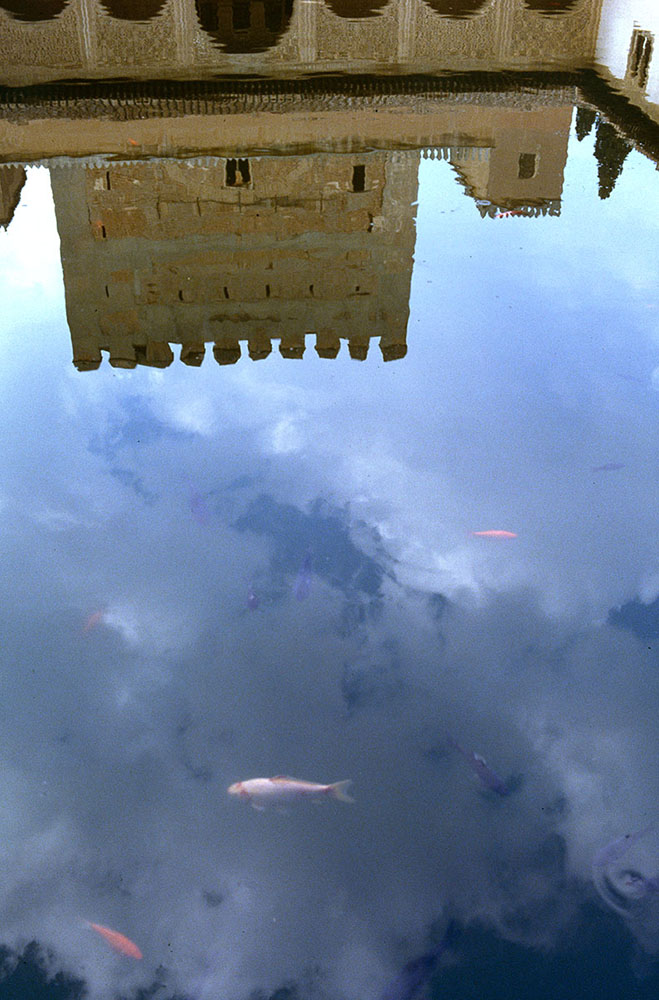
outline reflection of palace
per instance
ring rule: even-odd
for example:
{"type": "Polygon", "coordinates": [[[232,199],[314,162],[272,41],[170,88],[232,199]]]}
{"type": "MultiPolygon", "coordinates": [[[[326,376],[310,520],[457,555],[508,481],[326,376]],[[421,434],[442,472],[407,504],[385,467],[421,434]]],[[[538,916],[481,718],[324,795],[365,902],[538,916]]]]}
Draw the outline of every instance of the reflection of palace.
{"type": "Polygon", "coordinates": [[[434,72],[502,68],[513,69],[537,67],[576,68],[594,51],[601,0],[0,0],[0,29],[4,41],[0,82],[15,86],[57,79],[130,78],[214,78],[218,73],[276,76],[324,72],[434,72]]]}
{"type": "Polygon", "coordinates": [[[167,160],[95,168],[71,164],[52,172],[75,366],[81,369],[98,368],[101,349],[109,351],[111,365],[133,368],[137,362],[163,367],[172,361],[171,343],[182,344],[181,359],[192,366],[202,363],[205,342],[212,341],[214,356],[221,363],[235,362],[241,354],[240,341],[246,341],[251,359],[267,357],[276,338],[283,357],[303,357],[306,335],[314,335],[320,357],[335,357],[344,338],[352,358],[365,359],[371,335],[378,335],[384,361],[404,356],[413,251],[418,152],[387,152],[353,156],[328,154],[302,157],[236,157],[193,165],[167,160]]]}
{"type": "Polygon", "coordinates": [[[3,71],[7,85],[66,78],[124,77],[126,82],[0,90],[0,225],[8,224],[20,196],[26,162],[51,164],[75,361],[79,368],[97,368],[103,348],[116,366],[167,365],[173,356],[169,344],[180,343],[184,362],[198,365],[209,341],[219,362],[236,361],[243,340],[252,359],[266,356],[277,339],[283,356],[301,357],[307,334],[314,334],[319,355],[335,357],[343,337],[353,358],[365,358],[371,336],[378,336],[385,361],[404,354],[414,239],[414,207],[419,156],[442,157],[484,217],[558,215],[574,105],[579,140],[594,130],[600,197],[609,197],[631,145],[659,161],[659,72],[652,53],[659,17],[652,0],[632,0],[624,6],[609,0],[219,0],[0,0],[0,25],[6,40],[3,71]],[[150,84],[130,83],[137,70],[153,78],[150,84]]]}

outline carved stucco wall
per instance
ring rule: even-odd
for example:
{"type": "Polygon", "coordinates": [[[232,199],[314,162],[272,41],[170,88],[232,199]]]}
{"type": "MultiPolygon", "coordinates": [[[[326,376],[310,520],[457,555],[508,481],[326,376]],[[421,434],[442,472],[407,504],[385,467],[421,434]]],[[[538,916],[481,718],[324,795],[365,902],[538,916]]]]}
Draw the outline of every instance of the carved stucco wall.
{"type": "Polygon", "coordinates": [[[110,17],[98,0],[72,0],[60,17],[49,22],[22,24],[0,9],[0,30],[3,40],[3,66],[0,81],[13,86],[55,78],[123,75],[150,76],[197,76],[214,73],[294,72],[312,68],[364,70],[392,67],[422,70],[548,64],[566,67],[588,64],[594,50],[601,0],[576,0],[575,6],[564,14],[548,17],[528,9],[522,0],[489,0],[478,14],[470,19],[453,19],[439,15],[423,0],[391,0],[381,11],[368,18],[353,20],[338,16],[324,3],[294,3],[289,29],[274,47],[262,53],[227,54],[199,25],[193,0],[168,0],[160,14],[147,24],[130,22],[110,17]]]}

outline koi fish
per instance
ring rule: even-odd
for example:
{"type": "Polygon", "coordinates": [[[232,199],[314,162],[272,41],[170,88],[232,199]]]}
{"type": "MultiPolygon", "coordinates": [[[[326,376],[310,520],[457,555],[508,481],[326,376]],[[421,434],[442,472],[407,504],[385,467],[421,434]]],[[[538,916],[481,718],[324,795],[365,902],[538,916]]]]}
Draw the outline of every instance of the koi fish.
{"type": "Polygon", "coordinates": [[[102,610],[98,610],[87,617],[83,631],[88,633],[104,620],[105,612],[102,610]]]}
{"type": "Polygon", "coordinates": [[[496,529],[487,529],[489,530],[476,531],[472,531],[471,535],[475,537],[491,538],[510,539],[516,538],[517,534],[508,530],[496,529]]]}
{"type": "Polygon", "coordinates": [[[88,921],[88,926],[106,940],[112,949],[121,954],[138,960],[143,958],[143,954],[136,944],[124,935],[107,927],[94,923],[88,921]]]}
{"type": "Polygon", "coordinates": [[[328,797],[344,802],[353,802],[352,797],[347,794],[347,789],[352,783],[350,779],[329,784],[321,784],[281,775],[269,778],[256,778],[237,782],[229,786],[227,790],[229,795],[235,796],[250,802],[254,808],[261,810],[270,805],[280,806],[305,800],[320,801],[328,797]]]}
{"type": "Polygon", "coordinates": [[[624,857],[634,844],[654,829],[652,824],[635,833],[628,833],[614,840],[596,852],[592,864],[594,869],[600,870],[610,866],[624,857]]]}
{"type": "Polygon", "coordinates": [[[310,550],[308,550],[305,556],[297,576],[295,587],[295,595],[298,601],[304,601],[309,595],[311,590],[312,574],[311,564],[312,559],[310,550]]]}
{"type": "Polygon", "coordinates": [[[204,496],[192,486],[190,486],[190,508],[193,518],[199,525],[204,526],[208,525],[209,521],[209,514],[207,505],[204,496]]]}
{"type": "Polygon", "coordinates": [[[455,921],[451,921],[439,945],[430,951],[411,960],[406,964],[398,975],[391,981],[381,996],[379,1000],[412,1000],[428,982],[435,970],[443,954],[454,942],[458,933],[458,926],[455,921]]]}
{"type": "Polygon", "coordinates": [[[510,791],[508,786],[489,766],[482,756],[472,751],[466,751],[459,743],[449,736],[448,743],[463,756],[484,787],[502,797],[508,795],[510,791]]]}

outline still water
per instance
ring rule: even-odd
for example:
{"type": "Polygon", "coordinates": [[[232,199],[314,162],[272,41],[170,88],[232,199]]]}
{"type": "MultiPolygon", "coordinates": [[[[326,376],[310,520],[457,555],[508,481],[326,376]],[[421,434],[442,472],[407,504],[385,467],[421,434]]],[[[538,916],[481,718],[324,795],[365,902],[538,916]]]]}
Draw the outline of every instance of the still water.
{"type": "Polygon", "coordinates": [[[659,520],[657,507],[659,370],[659,71],[653,53],[659,18],[645,0],[507,0],[224,4],[189,0],[4,0],[0,5],[0,222],[3,597],[2,608],[0,999],[25,1000],[651,1000],[659,990],[659,520]]]}

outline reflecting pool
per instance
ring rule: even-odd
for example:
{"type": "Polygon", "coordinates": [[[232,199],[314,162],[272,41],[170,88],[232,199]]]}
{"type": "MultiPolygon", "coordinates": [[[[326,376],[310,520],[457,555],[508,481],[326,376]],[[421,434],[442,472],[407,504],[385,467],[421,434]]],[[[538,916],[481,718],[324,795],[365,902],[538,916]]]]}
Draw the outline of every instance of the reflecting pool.
{"type": "Polygon", "coordinates": [[[659,520],[657,508],[659,377],[659,71],[654,50],[659,18],[650,0],[527,0],[253,1],[6,0],[0,4],[0,234],[3,566],[2,635],[0,1000],[655,1000],[659,986],[659,520]]]}

